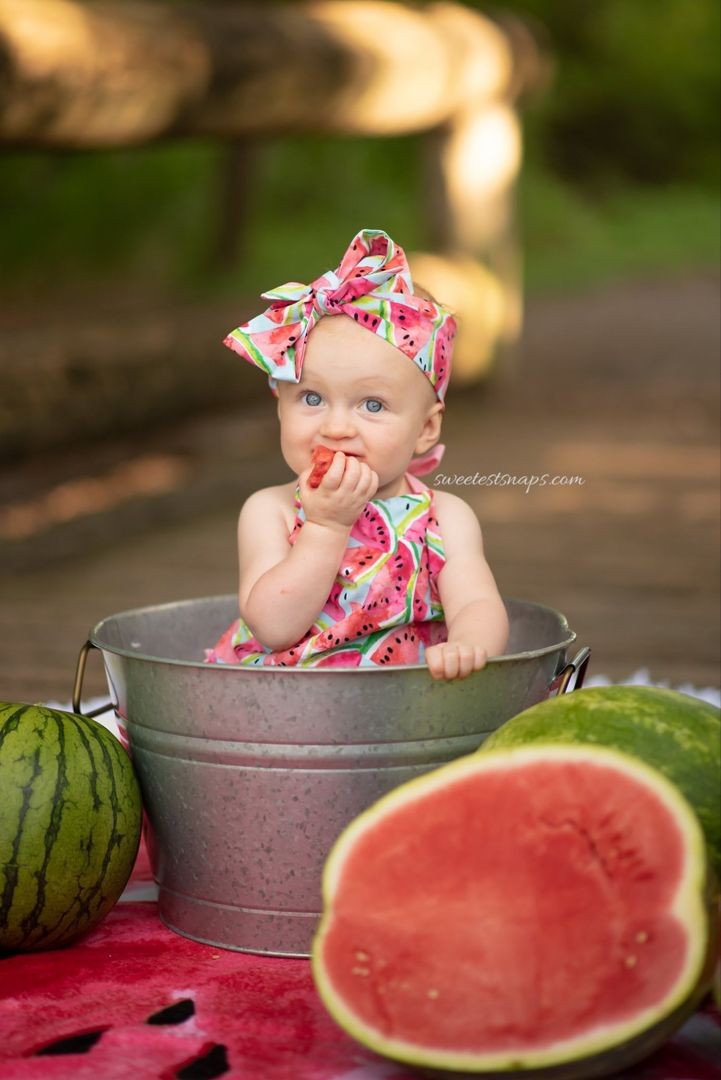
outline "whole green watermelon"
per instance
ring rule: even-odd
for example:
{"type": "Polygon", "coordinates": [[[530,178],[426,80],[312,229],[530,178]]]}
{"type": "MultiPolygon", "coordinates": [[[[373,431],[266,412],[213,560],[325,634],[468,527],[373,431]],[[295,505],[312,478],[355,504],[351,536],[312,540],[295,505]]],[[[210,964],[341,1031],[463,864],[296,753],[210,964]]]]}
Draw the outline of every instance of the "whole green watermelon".
{"type": "Polygon", "coordinates": [[[640,686],[609,686],[583,689],[542,702],[506,722],[483,743],[482,751],[542,742],[592,744],[615,748],[635,756],[665,774],[683,793],[695,809],[705,833],[716,878],[721,879],[721,711],[710,704],[672,690],[640,686]]]}
{"type": "Polygon", "coordinates": [[[141,796],[130,758],[116,737],[90,718],[41,706],[0,702],[0,949],[21,951],[51,948],[66,944],[98,923],[116,903],[129,878],[138,849],[141,827],[141,796]]]}

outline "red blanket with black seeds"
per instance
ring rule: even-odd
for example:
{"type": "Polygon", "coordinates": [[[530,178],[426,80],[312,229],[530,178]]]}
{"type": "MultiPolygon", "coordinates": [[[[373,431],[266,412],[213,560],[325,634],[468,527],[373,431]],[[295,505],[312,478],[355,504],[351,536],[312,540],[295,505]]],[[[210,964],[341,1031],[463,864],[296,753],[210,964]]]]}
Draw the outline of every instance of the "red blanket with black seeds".
{"type": "MultiPolygon", "coordinates": [[[[246,955],[199,944],[172,933],[158,921],[155,902],[120,902],[99,927],[72,946],[58,951],[0,957],[0,1076],[5,1080],[172,1080],[208,1080],[219,1075],[234,1080],[409,1080],[414,1074],[407,1068],[381,1059],[352,1041],[331,1021],[315,992],[308,961],[246,955]]],[[[719,1080],[721,1016],[709,1000],[661,1051],[623,1075],[624,1080],[719,1080]]],[[[143,848],[132,879],[136,886],[151,877],[143,848]]]]}

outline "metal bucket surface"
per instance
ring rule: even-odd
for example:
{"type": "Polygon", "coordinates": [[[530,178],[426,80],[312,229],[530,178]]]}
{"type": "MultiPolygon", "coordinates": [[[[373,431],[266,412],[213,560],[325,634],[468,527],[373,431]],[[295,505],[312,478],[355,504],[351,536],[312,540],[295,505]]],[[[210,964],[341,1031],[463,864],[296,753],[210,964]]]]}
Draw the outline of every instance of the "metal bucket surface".
{"type": "Polygon", "coordinates": [[[169,927],[193,939],[228,948],[280,955],[307,956],[322,906],[320,888],[323,864],[331,845],[345,826],[386,791],[477,748],[488,734],[512,716],[564,687],[573,670],[580,686],[588,650],[566,665],[566,651],[576,638],[563,615],[542,605],[507,599],[511,635],[506,653],[464,680],[434,681],[423,664],[387,668],[305,669],[211,665],[203,662],[203,650],[237,617],[237,597],[226,595],[116,613],[96,625],[81,655],[73,700],[78,709],[87,649],[101,649],[113,705],[126,734],[140,780],[149,827],[149,848],[159,891],[159,915],[169,927]]]}

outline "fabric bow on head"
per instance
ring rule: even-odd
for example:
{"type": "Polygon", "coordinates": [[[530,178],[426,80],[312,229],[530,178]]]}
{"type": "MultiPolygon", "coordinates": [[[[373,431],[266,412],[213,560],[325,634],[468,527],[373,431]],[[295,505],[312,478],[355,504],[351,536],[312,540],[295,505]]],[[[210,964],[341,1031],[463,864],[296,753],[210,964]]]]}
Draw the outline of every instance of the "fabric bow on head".
{"type": "Polygon", "coordinates": [[[350,244],[338,269],[326,272],[309,285],[291,282],[261,294],[272,303],[265,311],[232,331],[223,343],[269,375],[272,389],[276,380],[300,382],[308,335],[319,320],[328,315],[347,315],[364,328],[394,345],[409,358],[430,381],[438,400],[443,401],[450,376],[452,351],[456,325],[453,315],[440,305],[414,294],[410,272],[404,251],[382,230],[365,229],[359,232],[350,244]]]}

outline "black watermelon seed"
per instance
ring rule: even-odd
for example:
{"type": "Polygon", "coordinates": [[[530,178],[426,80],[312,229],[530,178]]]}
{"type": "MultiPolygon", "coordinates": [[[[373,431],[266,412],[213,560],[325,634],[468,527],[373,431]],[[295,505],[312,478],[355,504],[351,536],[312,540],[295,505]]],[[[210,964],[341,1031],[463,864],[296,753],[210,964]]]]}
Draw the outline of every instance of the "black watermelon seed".
{"type": "Polygon", "coordinates": [[[98,1041],[108,1028],[103,1028],[64,1037],[49,1044],[35,1051],[35,1056],[43,1056],[67,1054],[76,1054],[87,1053],[98,1041]]]}
{"type": "Polygon", "coordinates": [[[182,999],[150,1015],[145,1022],[152,1025],[165,1025],[181,1023],[193,1016],[195,1012],[195,1008],[193,1000],[189,998],[187,999],[182,999]]]}
{"type": "Polygon", "coordinates": [[[215,1044],[208,1051],[189,1062],[178,1070],[175,1074],[176,1080],[211,1080],[229,1071],[226,1048],[223,1044],[215,1044]]]}

